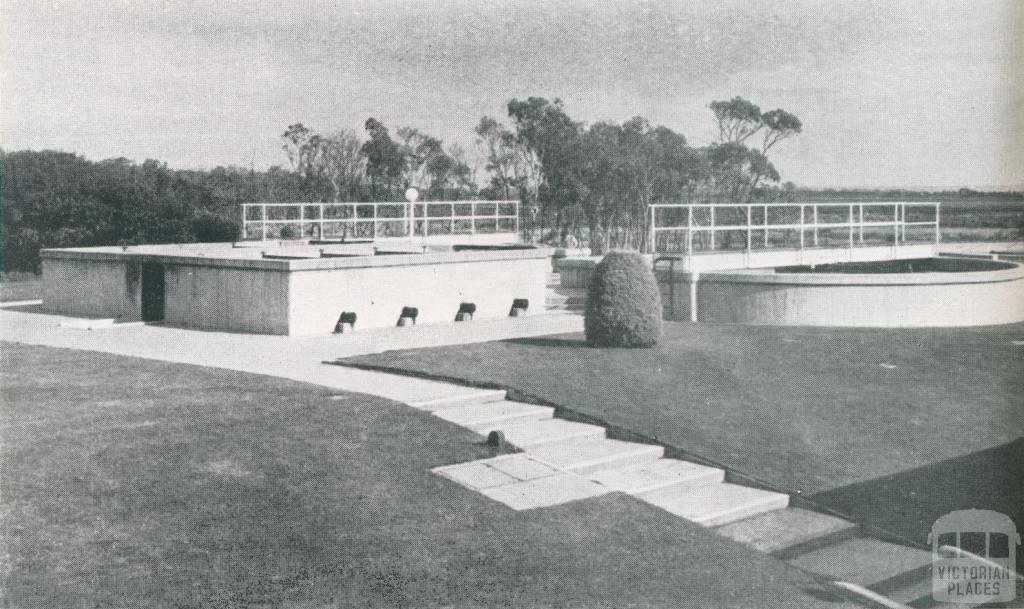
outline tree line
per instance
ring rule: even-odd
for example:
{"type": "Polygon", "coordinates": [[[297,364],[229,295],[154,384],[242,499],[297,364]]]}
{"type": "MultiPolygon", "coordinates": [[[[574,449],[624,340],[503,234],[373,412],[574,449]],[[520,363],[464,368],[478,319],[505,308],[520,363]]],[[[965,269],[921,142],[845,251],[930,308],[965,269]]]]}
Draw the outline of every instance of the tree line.
{"type": "Polygon", "coordinates": [[[2,271],[39,271],[39,248],[174,242],[229,241],[239,238],[239,204],[245,202],[288,202],[401,201],[408,186],[419,188],[422,200],[517,199],[521,201],[523,239],[550,242],[567,233],[574,234],[597,254],[612,248],[647,250],[649,207],[656,203],[794,201],[939,200],[955,204],[944,209],[944,224],[984,227],[1024,227],[1022,193],[989,193],[963,189],[941,193],[901,190],[802,190],[783,180],[770,158],[774,149],[804,129],[798,117],[782,109],[765,111],[742,97],[710,102],[708,116],[719,137],[709,145],[695,147],[681,134],[637,116],[620,124],[604,121],[588,124],[572,119],[561,100],[533,97],[508,101],[505,121],[486,115],[476,124],[469,149],[408,126],[391,129],[376,118],[366,119],[361,134],[349,129],[319,133],[299,122],[288,126],[280,140],[288,166],[259,170],[224,166],[209,170],[175,170],[154,159],[139,163],[121,158],[93,162],[73,153],[53,151],[0,152],[2,172],[2,271]]]}
{"type": "Polygon", "coordinates": [[[714,202],[776,199],[786,196],[786,188],[779,186],[780,174],[768,158],[771,150],[803,129],[799,118],[781,109],[764,112],[755,104],[740,97],[711,103],[711,113],[718,126],[719,140],[709,146],[692,148],[683,135],[638,116],[620,124],[601,122],[587,125],[571,118],[560,100],[531,97],[524,100],[512,99],[507,105],[509,125],[485,115],[474,128],[474,146],[470,152],[456,145],[445,147],[440,139],[407,126],[392,132],[374,117],[365,121],[365,139],[349,129],[320,135],[299,122],[288,127],[282,139],[293,170],[305,180],[327,186],[320,200],[402,200],[402,194],[409,185],[418,188],[426,200],[453,199],[470,196],[492,199],[520,199],[524,238],[541,239],[567,232],[585,237],[595,254],[612,247],[646,249],[649,205],[661,202],[714,202]]]}
{"type": "Polygon", "coordinates": [[[492,117],[483,117],[475,128],[470,151],[412,127],[389,128],[374,117],[365,121],[363,135],[347,129],[321,134],[300,123],[289,125],[280,138],[289,166],[258,170],[222,166],[212,170],[175,170],[154,159],[139,163],[122,158],[94,162],[67,151],[0,151],[2,171],[2,270],[7,271],[38,271],[40,248],[173,242],[228,241],[239,238],[238,204],[243,202],[334,201],[397,201],[410,186],[420,189],[422,199],[520,199],[524,237],[536,241],[569,231],[587,239],[595,254],[611,247],[646,248],[647,207],[659,201],[741,201],[785,196],[778,172],[767,158],[774,146],[801,131],[800,119],[782,110],[764,111],[742,98],[713,102],[709,109],[719,128],[720,140],[709,146],[693,149],[682,135],[637,117],[620,124],[600,122],[588,126],[569,117],[561,101],[534,97],[507,103],[509,126],[492,117]]]}

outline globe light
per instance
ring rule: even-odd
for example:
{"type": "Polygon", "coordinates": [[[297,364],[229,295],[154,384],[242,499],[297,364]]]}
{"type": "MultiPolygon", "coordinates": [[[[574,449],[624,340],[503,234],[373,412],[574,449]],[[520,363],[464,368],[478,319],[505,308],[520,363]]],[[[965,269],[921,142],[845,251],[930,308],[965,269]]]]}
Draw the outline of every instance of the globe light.
{"type": "Polygon", "coordinates": [[[416,188],[410,188],[405,191],[405,195],[406,199],[410,202],[415,202],[418,198],[419,193],[416,188]]]}

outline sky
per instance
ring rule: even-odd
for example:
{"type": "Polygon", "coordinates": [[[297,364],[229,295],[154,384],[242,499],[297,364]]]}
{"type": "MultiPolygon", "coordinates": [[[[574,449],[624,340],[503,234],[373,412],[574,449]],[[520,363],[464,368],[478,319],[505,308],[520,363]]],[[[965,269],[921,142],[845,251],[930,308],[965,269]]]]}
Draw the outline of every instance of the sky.
{"type": "Polygon", "coordinates": [[[805,187],[1024,188],[1024,2],[1013,0],[738,0],[654,2],[455,0],[344,2],[291,0],[235,1],[0,0],[0,144],[5,150],[58,148],[92,158],[159,159],[176,168],[288,165],[279,136],[296,121],[321,132],[344,128],[359,131],[371,115],[393,129],[407,124],[469,148],[474,127],[485,114],[507,122],[506,104],[511,98],[558,97],[575,120],[621,122],[638,115],[684,134],[693,146],[711,144],[717,134],[708,103],[739,95],[767,110],[781,107],[802,119],[804,132],[775,150],[772,158],[785,179],[805,187]]]}

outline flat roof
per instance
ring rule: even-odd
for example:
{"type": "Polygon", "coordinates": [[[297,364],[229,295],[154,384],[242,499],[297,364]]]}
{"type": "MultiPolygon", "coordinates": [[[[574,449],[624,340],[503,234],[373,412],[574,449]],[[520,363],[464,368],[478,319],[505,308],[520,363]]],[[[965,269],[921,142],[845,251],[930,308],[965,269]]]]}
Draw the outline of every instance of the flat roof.
{"type": "Polygon", "coordinates": [[[51,248],[40,250],[42,259],[60,259],[122,262],[153,262],[191,266],[206,266],[289,272],[355,268],[459,263],[542,258],[552,257],[552,248],[523,245],[523,249],[508,249],[451,251],[449,246],[428,246],[423,252],[423,246],[413,243],[341,243],[318,245],[282,244],[278,242],[259,242],[250,244],[204,243],[91,247],[87,248],[51,248]]]}

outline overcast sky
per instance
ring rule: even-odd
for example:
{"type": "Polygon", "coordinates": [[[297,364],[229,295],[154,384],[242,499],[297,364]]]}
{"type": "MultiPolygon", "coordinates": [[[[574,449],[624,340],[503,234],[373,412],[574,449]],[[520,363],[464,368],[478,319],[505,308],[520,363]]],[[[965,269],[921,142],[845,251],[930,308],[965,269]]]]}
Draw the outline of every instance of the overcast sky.
{"type": "Polygon", "coordinates": [[[805,186],[1004,187],[1024,186],[1024,10],[1018,0],[955,0],[584,2],[307,2],[300,0],[161,2],[94,0],[2,1],[2,145],[6,150],[51,148],[77,152],[91,158],[157,158],[177,168],[287,164],[279,139],[286,126],[299,121],[316,130],[356,129],[371,115],[393,128],[407,124],[468,145],[473,127],[485,113],[506,120],[504,106],[511,97],[561,97],[576,120],[621,122],[637,114],[681,132],[695,145],[708,144],[715,135],[708,103],[740,95],[768,110],[781,106],[802,118],[805,133],[781,146],[774,159],[784,178],[805,186]]]}

